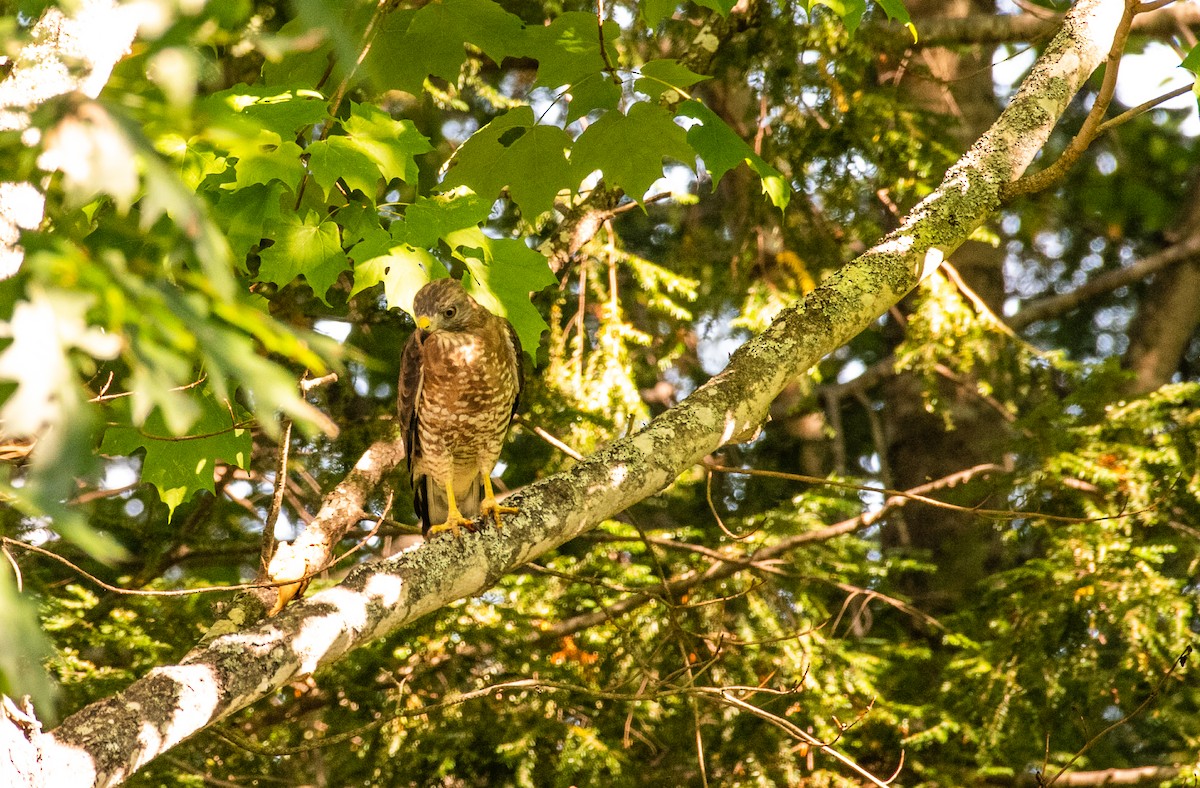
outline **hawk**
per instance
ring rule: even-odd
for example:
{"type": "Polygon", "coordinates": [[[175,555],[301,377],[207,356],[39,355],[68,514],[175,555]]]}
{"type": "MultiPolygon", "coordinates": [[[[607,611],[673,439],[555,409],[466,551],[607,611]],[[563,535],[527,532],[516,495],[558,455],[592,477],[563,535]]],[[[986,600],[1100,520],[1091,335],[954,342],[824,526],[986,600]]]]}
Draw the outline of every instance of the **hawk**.
{"type": "Polygon", "coordinates": [[[413,486],[415,508],[427,537],[449,529],[456,535],[480,513],[492,516],[499,527],[501,513],[515,513],[517,509],[497,504],[490,477],[497,462],[523,388],[522,347],[509,320],[496,316],[477,303],[455,279],[439,279],[425,285],[415,296],[413,307],[417,328],[403,350],[399,386],[399,414],[405,433],[407,463],[413,486]]]}

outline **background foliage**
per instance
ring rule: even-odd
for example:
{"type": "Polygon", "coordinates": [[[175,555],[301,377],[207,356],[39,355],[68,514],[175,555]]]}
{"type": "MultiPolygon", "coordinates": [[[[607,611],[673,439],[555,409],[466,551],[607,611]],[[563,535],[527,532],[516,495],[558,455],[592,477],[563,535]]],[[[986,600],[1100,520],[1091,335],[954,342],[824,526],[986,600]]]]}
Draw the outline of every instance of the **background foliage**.
{"type": "MultiPolygon", "coordinates": [[[[1013,84],[989,68],[1018,50],[961,48],[951,70],[920,47],[922,3],[623,3],[592,5],[454,0],[417,4],[224,2],[161,5],[161,25],[145,28],[96,101],[68,95],[38,107],[29,132],[0,132],[6,180],[37,184],[46,196],[46,221],[23,235],[24,265],[0,286],[0,383],[6,444],[0,532],[48,548],[119,587],[164,590],[244,582],[256,574],[282,418],[295,419],[283,516],[273,536],[288,540],[393,417],[397,368],[413,292],[431,276],[464,276],[479,300],[512,320],[537,367],[502,472],[514,489],[573,462],[538,430],[585,454],[685,397],[776,312],[893,226],[996,113],[1013,84]],[[614,208],[576,256],[554,256],[566,218],[606,198],[614,208]],[[331,371],[340,379],[303,395],[296,382],[331,371]],[[982,75],[985,92],[959,90],[982,75]]],[[[1107,134],[1053,190],[1008,205],[982,235],[892,314],[793,384],[758,437],[710,459],[718,465],[906,488],[987,463],[992,467],[930,495],[993,513],[951,513],[874,492],[698,468],[663,493],[471,598],[251,708],[150,765],[132,784],[207,784],[207,779],[314,784],[857,784],[855,774],[800,739],[789,726],[831,743],[883,779],[902,765],[901,785],[1012,784],[1080,757],[1074,769],[1169,766],[1182,786],[1200,769],[1200,689],[1182,655],[1196,637],[1200,514],[1199,315],[1168,315],[1187,335],[1156,381],[1138,376],[1149,314],[1165,313],[1162,278],[1107,291],[1024,326],[1020,309],[1175,245],[1191,232],[1198,149],[1179,112],[1156,109],[1107,134]],[[821,529],[875,512],[832,538],[821,529]]],[[[18,647],[0,650],[0,689],[65,714],[184,654],[213,618],[213,596],[126,596],[95,588],[67,567],[9,545],[0,569],[0,627],[18,647]]],[[[370,553],[392,552],[418,532],[404,486],[370,553]]],[[[41,5],[7,11],[7,56],[16,58],[41,5]]],[[[1076,128],[1089,103],[1083,96],[1063,127],[1076,128]]],[[[925,14],[931,27],[962,8],[925,14]]]]}

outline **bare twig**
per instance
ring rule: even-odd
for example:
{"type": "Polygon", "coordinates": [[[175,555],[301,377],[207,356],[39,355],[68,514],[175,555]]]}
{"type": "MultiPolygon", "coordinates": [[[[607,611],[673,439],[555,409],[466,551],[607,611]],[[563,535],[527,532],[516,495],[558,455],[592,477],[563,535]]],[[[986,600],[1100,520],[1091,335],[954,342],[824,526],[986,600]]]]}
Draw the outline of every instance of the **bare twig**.
{"type": "Polygon", "coordinates": [[[524,427],[528,429],[544,441],[573,459],[579,461],[583,459],[583,455],[578,452],[565,443],[552,435],[541,427],[534,424],[522,414],[518,414],[515,419],[524,427]]]}
{"type": "Polygon", "coordinates": [[[712,496],[712,481],[713,475],[711,469],[706,468],[706,500],[710,510],[720,530],[727,536],[735,540],[744,540],[752,536],[759,529],[754,529],[745,534],[740,535],[732,532],[725,524],[723,520],[717,511],[712,496]]]}
{"type": "Polygon", "coordinates": [[[1090,750],[1093,746],[1109,733],[1127,723],[1142,712],[1156,700],[1168,681],[1178,669],[1184,667],[1193,650],[1193,645],[1188,645],[1172,663],[1170,668],[1165,672],[1149,695],[1131,712],[1106,727],[1086,742],[1058,771],[1045,785],[1049,788],[1063,776],[1071,766],[1090,750]]]}
{"type": "Polygon", "coordinates": [[[1192,233],[1184,240],[1145,258],[1129,266],[1097,276],[1085,284],[1069,292],[1033,301],[1008,319],[1008,323],[1012,328],[1019,330],[1035,322],[1057,316],[1077,307],[1093,298],[1139,281],[1159,271],[1200,256],[1200,233],[1192,233]]]}
{"type": "Polygon", "coordinates": [[[207,586],[188,589],[164,590],[130,589],[112,585],[91,574],[63,556],[40,547],[7,537],[0,537],[0,544],[39,554],[63,564],[94,584],[106,590],[123,595],[171,597],[266,588],[277,588],[309,580],[341,563],[359,550],[374,537],[391,508],[393,494],[389,493],[383,514],[377,519],[374,527],[352,547],[320,568],[310,571],[300,578],[269,582],[257,582],[219,586],[207,586]]]}
{"type": "Polygon", "coordinates": [[[718,472],[768,477],[813,484],[827,485],[832,487],[879,493],[891,496],[906,498],[939,508],[1002,520],[1029,518],[1076,524],[1121,519],[1152,510],[1154,507],[1093,518],[1078,518],[1031,511],[994,509],[960,506],[915,493],[875,486],[836,481],[808,475],[756,469],[738,469],[705,462],[706,467],[718,472]]]}
{"type": "Polygon", "coordinates": [[[1092,107],[1079,130],[1056,161],[1042,170],[1004,184],[1000,188],[1001,201],[1006,203],[1018,197],[1043,190],[1061,178],[1078,160],[1099,134],[1104,114],[1108,108],[1114,93],[1121,59],[1134,17],[1137,13],[1140,5],[1139,0],[1125,0],[1125,11],[1116,31],[1107,59],[1103,81],[1092,107]]]}
{"type": "Polygon", "coordinates": [[[292,426],[292,419],[284,417],[282,425],[281,434],[278,447],[273,490],[270,506],[264,522],[260,545],[260,565],[258,579],[268,578],[268,568],[276,547],[275,529],[282,507],[287,475],[288,459],[292,426]]]}
{"type": "Polygon", "coordinates": [[[311,379],[306,377],[299,382],[302,395],[306,395],[316,388],[334,383],[339,379],[337,373],[329,373],[323,376],[311,379]]]}
{"type": "MultiPolygon", "coordinates": [[[[757,568],[757,564],[783,555],[806,544],[823,542],[872,526],[894,510],[905,505],[917,495],[961,484],[979,475],[1009,470],[1004,466],[993,464],[985,464],[965,469],[910,489],[905,495],[892,496],[878,509],[832,525],[792,535],[759,549],[746,559],[731,557],[712,565],[706,570],[686,573],[670,580],[667,586],[671,593],[677,595],[703,583],[725,578],[750,567],[757,568]]],[[[631,611],[661,598],[657,592],[642,591],[623,598],[603,609],[578,615],[561,621],[532,634],[530,640],[543,641],[565,636],[618,618],[631,611]]]]}
{"type": "Polygon", "coordinates": [[[16,586],[18,593],[23,592],[23,580],[21,570],[14,557],[8,549],[7,543],[0,545],[0,550],[11,566],[14,572],[16,586]]]}

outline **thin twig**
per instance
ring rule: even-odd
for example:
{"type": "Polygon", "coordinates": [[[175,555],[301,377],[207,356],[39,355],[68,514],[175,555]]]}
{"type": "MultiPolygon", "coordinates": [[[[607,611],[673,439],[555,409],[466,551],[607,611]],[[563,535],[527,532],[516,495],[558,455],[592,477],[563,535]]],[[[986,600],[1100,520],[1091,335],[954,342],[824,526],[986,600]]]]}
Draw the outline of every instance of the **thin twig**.
{"type": "Polygon", "coordinates": [[[68,505],[72,506],[84,504],[97,500],[118,496],[134,490],[141,486],[142,482],[138,481],[118,488],[103,490],[94,490],[83,493],[69,500],[68,505]]]}
{"type": "MultiPolygon", "coordinates": [[[[332,120],[337,117],[337,113],[355,74],[369,53],[378,30],[379,23],[392,6],[390,0],[379,0],[373,13],[364,30],[359,53],[353,66],[347,70],[331,97],[328,114],[317,140],[326,140],[332,129],[332,120]]],[[[301,206],[310,172],[306,169],[297,191],[295,207],[298,211],[301,206]]]]}
{"type": "Polygon", "coordinates": [[[524,427],[528,429],[544,441],[573,459],[579,461],[583,459],[583,455],[578,452],[565,443],[555,437],[539,426],[532,423],[528,418],[521,414],[518,414],[515,419],[524,427]]]}
{"type": "Polygon", "coordinates": [[[615,84],[621,85],[621,79],[616,69],[610,60],[607,50],[604,32],[604,5],[603,0],[597,0],[597,11],[596,15],[598,40],[601,57],[605,66],[605,70],[615,84]]]}
{"type": "Polygon", "coordinates": [[[11,565],[15,575],[16,586],[18,593],[23,592],[23,577],[19,566],[14,557],[8,549],[7,544],[0,545],[0,550],[11,565]]]}
{"type": "Polygon", "coordinates": [[[737,469],[706,462],[705,466],[717,472],[768,477],[813,484],[827,485],[832,487],[878,493],[890,496],[906,498],[939,508],[1002,520],[1012,520],[1024,518],[1033,518],[1075,524],[1121,519],[1153,510],[1153,506],[1140,510],[1092,518],[1082,518],[1048,514],[1034,511],[1005,510],[960,506],[915,493],[875,486],[836,481],[813,476],[758,469],[737,469]]]}
{"type": "Polygon", "coordinates": [[[1078,160],[1098,135],[1104,114],[1108,108],[1114,93],[1121,59],[1134,17],[1138,12],[1139,0],[1125,0],[1125,10],[1117,28],[1106,62],[1103,81],[1092,107],[1077,134],[1072,139],[1057,160],[1042,170],[1001,185],[1000,200],[1006,204],[1017,197],[1043,190],[1061,178],[1078,160]]]}
{"type": "Polygon", "coordinates": [[[275,528],[281,512],[286,484],[291,432],[293,424],[290,418],[285,417],[282,422],[282,426],[278,449],[272,497],[269,510],[264,522],[260,545],[260,560],[259,579],[268,577],[268,568],[276,547],[275,528]]]}
{"type": "Polygon", "coordinates": [[[706,468],[706,500],[710,510],[720,530],[727,536],[735,540],[741,541],[749,538],[759,531],[758,527],[745,534],[739,535],[732,532],[725,524],[719,513],[717,511],[712,496],[712,481],[713,475],[711,469],[706,468]]]}
{"type": "Polygon", "coordinates": [[[1109,733],[1119,727],[1126,724],[1133,718],[1142,712],[1157,698],[1169,679],[1173,676],[1177,669],[1184,667],[1188,658],[1193,650],[1193,646],[1189,644],[1172,663],[1171,667],[1164,674],[1149,695],[1131,712],[1106,727],[1090,739],[1072,757],[1045,785],[1050,787],[1063,776],[1069,768],[1097,743],[1101,739],[1109,733]]]}
{"type": "Polygon", "coordinates": [[[393,494],[389,493],[383,514],[377,519],[374,527],[351,548],[319,568],[311,571],[300,577],[279,581],[246,583],[221,586],[206,586],[188,589],[162,590],[131,589],[112,585],[89,573],[65,557],[51,551],[7,537],[0,537],[0,544],[13,546],[23,550],[45,556],[65,565],[94,584],[106,590],[123,595],[172,597],[266,588],[275,588],[292,585],[309,580],[334,567],[359,550],[376,534],[391,508],[393,494]]]}
{"type": "Polygon", "coordinates": [[[792,736],[812,746],[820,749],[871,783],[879,788],[888,788],[888,783],[882,781],[860,766],[850,758],[831,746],[813,736],[785,718],[770,713],[759,707],[730,695],[726,689],[711,693],[702,693],[703,695],[726,705],[741,709],[761,718],[792,736]]]}
{"type": "Polygon", "coordinates": [[[300,381],[299,386],[303,395],[306,395],[316,388],[337,382],[339,378],[337,373],[329,373],[323,376],[315,378],[305,378],[300,381]]]}
{"type": "MultiPolygon", "coordinates": [[[[781,556],[806,544],[823,542],[870,527],[894,510],[907,504],[915,495],[962,484],[980,474],[1008,471],[1005,466],[988,463],[969,468],[909,489],[908,494],[889,497],[880,508],[832,525],[792,535],[757,550],[746,559],[730,558],[721,563],[715,563],[705,570],[685,573],[672,579],[668,587],[673,593],[678,594],[703,583],[730,577],[750,565],[757,569],[757,563],[781,556]]],[[[660,599],[660,594],[644,591],[626,597],[600,610],[573,616],[532,634],[529,639],[533,641],[542,641],[574,633],[602,623],[614,621],[632,610],[660,599]]]]}
{"type": "Polygon", "coordinates": [[[1195,89],[1191,83],[1182,86],[1136,106],[1104,122],[1098,129],[1098,133],[1102,133],[1127,122],[1135,117],[1156,106],[1179,96],[1190,93],[1195,89]]]}
{"type": "MultiPolygon", "coordinates": [[[[100,394],[88,400],[91,403],[95,403],[104,402],[133,395],[134,392],[120,392],[113,394],[107,394],[107,391],[113,380],[113,375],[111,372],[109,377],[102,388],[100,394]]],[[[191,383],[167,389],[167,391],[173,392],[184,391],[195,387],[205,382],[207,375],[203,374],[195,381],[191,383]]]]}

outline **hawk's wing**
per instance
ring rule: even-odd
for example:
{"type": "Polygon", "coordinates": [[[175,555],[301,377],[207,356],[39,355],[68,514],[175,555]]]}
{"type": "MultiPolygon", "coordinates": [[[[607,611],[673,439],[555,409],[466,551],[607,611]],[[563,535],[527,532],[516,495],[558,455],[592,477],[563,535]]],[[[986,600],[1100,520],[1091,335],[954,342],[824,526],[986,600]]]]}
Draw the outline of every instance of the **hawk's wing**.
{"type": "Polygon", "coordinates": [[[429,528],[428,494],[425,476],[419,478],[414,475],[415,458],[420,452],[420,438],[418,426],[418,407],[423,381],[423,356],[422,333],[419,329],[414,331],[403,350],[398,385],[398,413],[405,440],[405,458],[413,488],[415,509],[425,528],[429,528]]]}

